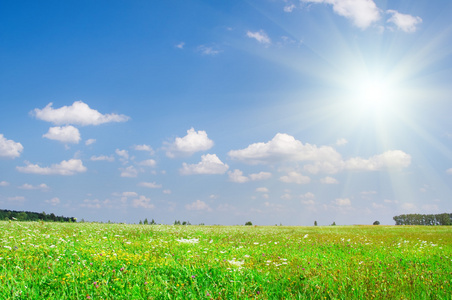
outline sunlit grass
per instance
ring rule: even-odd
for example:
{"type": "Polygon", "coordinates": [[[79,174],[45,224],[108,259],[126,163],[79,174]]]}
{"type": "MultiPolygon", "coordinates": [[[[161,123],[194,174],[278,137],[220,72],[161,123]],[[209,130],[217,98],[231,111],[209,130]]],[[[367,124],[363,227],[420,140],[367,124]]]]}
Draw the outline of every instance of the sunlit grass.
{"type": "Polygon", "coordinates": [[[314,227],[184,226],[103,224],[87,223],[44,223],[0,222],[0,299],[7,299],[375,299],[451,299],[452,257],[452,227],[376,226],[343,226],[314,227]]]}

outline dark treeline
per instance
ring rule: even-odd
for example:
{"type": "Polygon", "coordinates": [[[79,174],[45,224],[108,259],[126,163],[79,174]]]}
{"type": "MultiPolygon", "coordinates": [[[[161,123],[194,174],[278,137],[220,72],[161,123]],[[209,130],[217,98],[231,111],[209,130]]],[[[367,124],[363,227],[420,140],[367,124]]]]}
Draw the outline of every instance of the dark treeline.
{"type": "Polygon", "coordinates": [[[452,214],[444,213],[440,214],[405,214],[393,217],[393,218],[397,225],[428,225],[432,226],[437,225],[452,225],[452,214]]]}
{"type": "Polygon", "coordinates": [[[45,212],[39,213],[35,212],[21,211],[8,210],[0,209],[0,220],[7,220],[30,221],[37,221],[60,222],[76,222],[76,218],[72,217],[54,216],[56,215],[52,213],[47,215],[45,212]]]}

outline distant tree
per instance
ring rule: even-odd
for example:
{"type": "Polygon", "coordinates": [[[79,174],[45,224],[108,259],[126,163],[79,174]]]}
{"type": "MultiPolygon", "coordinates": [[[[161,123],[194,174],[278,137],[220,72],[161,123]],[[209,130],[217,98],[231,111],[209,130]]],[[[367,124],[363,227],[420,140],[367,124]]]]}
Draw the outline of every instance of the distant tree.
{"type": "Polygon", "coordinates": [[[334,222],[330,225],[332,226],[336,226],[336,223],[334,222]]]}
{"type": "Polygon", "coordinates": [[[314,226],[318,226],[317,221],[314,221],[314,226]]]}
{"type": "Polygon", "coordinates": [[[249,221],[244,224],[247,226],[252,226],[252,222],[250,221],[249,221]]]}
{"type": "Polygon", "coordinates": [[[148,221],[146,217],[143,222],[144,225],[148,225],[148,221]]]}
{"type": "Polygon", "coordinates": [[[155,225],[156,224],[153,218],[150,223],[150,225],[155,225]]]}
{"type": "Polygon", "coordinates": [[[174,225],[181,225],[181,222],[179,220],[175,220],[174,225]]]}
{"type": "Polygon", "coordinates": [[[140,219],[139,224],[140,225],[144,224],[143,223],[140,219]]]}
{"type": "Polygon", "coordinates": [[[373,225],[380,225],[380,223],[377,219],[377,221],[373,222],[373,225]]]}

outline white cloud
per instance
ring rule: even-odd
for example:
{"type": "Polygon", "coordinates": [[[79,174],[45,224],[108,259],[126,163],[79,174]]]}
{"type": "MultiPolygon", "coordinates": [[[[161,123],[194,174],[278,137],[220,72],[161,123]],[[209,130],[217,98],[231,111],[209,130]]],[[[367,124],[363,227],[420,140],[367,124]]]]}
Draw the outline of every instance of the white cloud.
{"type": "Polygon", "coordinates": [[[139,165],[144,166],[151,167],[155,167],[156,165],[156,161],[152,159],[148,159],[148,160],[141,161],[139,164],[139,165]]]}
{"type": "Polygon", "coordinates": [[[12,140],[9,140],[5,138],[3,134],[0,134],[0,157],[13,158],[19,157],[21,152],[23,151],[23,146],[19,143],[12,140]]]}
{"type": "Polygon", "coordinates": [[[421,23],[422,23],[422,19],[420,17],[416,16],[416,17],[406,14],[399,13],[398,11],[392,10],[387,10],[386,13],[391,14],[391,16],[387,21],[388,23],[392,23],[396,25],[398,29],[403,31],[406,32],[414,32],[417,30],[416,26],[421,23]]]}
{"type": "Polygon", "coordinates": [[[90,160],[93,161],[104,161],[113,162],[115,159],[112,155],[108,156],[102,155],[100,156],[91,156],[90,160]]]}
{"type": "Polygon", "coordinates": [[[281,197],[281,199],[286,200],[291,200],[292,198],[291,194],[287,193],[283,194],[281,197]]]}
{"type": "Polygon", "coordinates": [[[339,182],[338,180],[332,177],[328,176],[327,177],[320,179],[320,182],[324,184],[338,184],[339,182]]]}
{"type": "Polygon", "coordinates": [[[116,154],[126,160],[128,160],[129,156],[128,151],[126,150],[122,150],[116,149],[115,152],[116,154]]]}
{"type": "Polygon", "coordinates": [[[191,211],[192,210],[200,211],[204,210],[208,211],[212,211],[212,210],[209,206],[209,205],[205,203],[206,202],[200,200],[196,200],[190,204],[185,205],[185,207],[186,209],[191,211]]]}
{"type": "Polygon", "coordinates": [[[362,29],[369,27],[373,23],[380,19],[380,10],[376,5],[373,0],[300,0],[308,3],[323,3],[327,4],[332,5],[335,13],[346,18],[351,20],[354,24],[356,26],[362,29]]]}
{"type": "Polygon", "coordinates": [[[306,193],[302,195],[300,195],[300,198],[305,199],[314,199],[315,197],[315,195],[313,193],[309,192],[306,193]]]}
{"type": "Polygon", "coordinates": [[[229,178],[230,181],[238,183],[244,183],[249,181],[251,179],[247,178],[249,177],[243,176],[243,172],[238,169],[233,170],[235,171],[230,171],[228,172],[229,178]]]}
{"type": "Polygon", "coordinates": [[[287,183],[306,184],[310,182],[311,181],[310,177],[302,175],[303,174],[293,171],[292,171],[288,173],[288,175],[280,177],[280,181],[287,183]]]}
{"type": "Polygon", "coordinates": [[[0,181],[0,187],[5,187],[10,185],[10,183],[5,181],[0,181]]]}
{"type": "Polygon", "coordinates": [[[272,140],[266,143],[256,143],[249,145],[246,149],[228,151],[228,155],[232,158],[250,164],[258,164],[275,163],[285,161],[321,161],[332,162],[341,161],[341,155],[335,150],[332,147],[326,146],[317,147],[316,145],[304,144],[288,134],[277,133],[272,140]]]}
{"type": "Polygon", "coordinates": [[[12,197],[8,197],[8,199],[7,197],[8,201],[18,202],[22,202],[25,201],[25,197],[21,196],[16,196],[12,197]]]}
{"type": "Polygon", "coordinates": [[[169,148],[166,154],[169,157],[174,157],[177,155],[190,155],[196,152],[205,151],[213,147],[214,142],[208,138],[206,131],[196,131],[192,128],[187,131],[187,135],[183,137],[177,137],[173,143],[169,145],[169,148]]]}
{"type": "Polygon", "coordinates": [[[26,162],[26,167],[15,167],[19,172],[26,173],[45,175],[73,175],[77,173],[84,173],[87,169],[83,164],[80,159],[71,159],[67,161],[65,160],[58,164],[53,164],[49,167],[41,167],[37,164],[33,164],[26,162]]]}
{"type": "Polygon", "coordinates": [[[289,4],[291,5],[286,5],[284,8],[284,12],[288,12],[289,13],[293,11],[296,7],[294,4],[289,4]]]}
{"type": "Polygon", "coordinates": [[[170,194],[173,192],[169,189],[165,189],[164,191],[163,189],[163,194],[170,194]]]}
{"type": "Polygon", "coordinates": [[[128,197],[136,197],[139,195],[135,192],[124,192],[121,194],[122,196],[127,198],[128,197]]]}
{"type": "Polygon", "coordinates": [[[205,154],[207,155],[202,155],[201,160],[198,164],[190,164],[184,163],[180,171],[181,175],[204,174],[224,174],[228,170],[229,166],[225,164],[214,154],[205,154]]]}
{"type": "Polygon", "coordinates": [[[364,159],[359,157],[349,159],[345,163],[345,168],[351,170],[373,171],[385,169],[397,169],[404,168],[408,167],[411,163],[411,156],[399,150],[393,150],[382,153],[382,154],[373,156],[368,159],[364,159]]]}
{"type": "Polygon", "coordinates": [[[162,188],[162,184],[158,184],[155,182],[140,182],[138,185],[138,186],[150,188],[162,188]]]}
{"type": "Polygon", "coordinates": [[[58,127],[50,127],[47,133],[42,136],[44,137],[52,140],[56,140],[65,143],[71,143],[78,144],[81,138],[80,133],[78,129],[70,125],[66,126],[58,127]]]}
{"type": "Polygon", "coordinates": [[[269,189],[265,187],[258,187],[260,188],[256,188],[256,192],[264,193],[268,193],[269,191],[269,189]]]}
{"type": "Polygon", "coordinates": [[[133,166],[129,166],[124,169],[125,168],[120,168],[121,173],[120,176],[123,177],[133,178],[138,176],[138,170],[133,166]]]}
{"type": "Polygon", "coordinates": [[[133,146],[133,149],[139,151],[146,151],[150,153],[150,155],[153,155],[154,153],[154,151],[151,146],[143,144],[144,145],[137,145],[133,146]]]}
{"type": "Polygon", "coordinates": [[[88,105],[81,101],[76,101],[70,106],[66,106],[56,109],[52,107],[53,103],[49,103],[45,108],[41,109],[36,108],[33,112],[37,119],[53,123],[57,125],[71,124],[84,126],[89,125],[98,125],[111,122],[124,122],[130,119],[128,116],[111,113],[113,114],[100,114],[97,110],[91,109],[88,105]]]}
{"type": "Polygon", "coordinates": [[[450,168],[446,170],[447,175],[448,174],[452,174],[452,168],[450,168]]]}
{"type": "Polygon", "coordinates": [[[47,200],[45,200],[45,202],[54,206],[60,204],[60,199],[58,197],[54,197],[54,198],[47,200]]]}
{"type": "Polygon", "coordinates": [[[255,32],[247,31],[246,35],[248,36],[246,37],[252,38],[256,40],[260,43],[265,44],[271,44],[271,41],[267,34],[262,30],[255,32]]]}
{"type": "Polygon", "coordinates": [[[152,200],[142,195],[138,197],[140,198],[134,199],[132,201],[132,206],[136,208],[140,208],[153,209],[155,208],[155,205],[149,202],[152,200]]]}
{"type": "Polygon", "coordinates": [[[338,198],[332,203],[338,206],[350,206],[351,204],[351,202],[349,198],[338,198]]]}
{"type": "Polygon", "coordinates": [[[85,141],[85,145],[87,145],[87,146],[95,143],[96,141],[96,139],[89,139],[85,141]]]}
{"type": "Polygon", "coordinates": [[[175,47],[179,49],[183,49],[185,45],[185,43],[184,42],[180,42],[180,43],[175,46],[175,47]]]}
{"type": "Polygon", "coordinates": [[[268,172],[260,172],[258,173],[251,174],[250,173],[249,178],[253,181],[265,180],[271,178],[272,174],[268,172]]]}
{"type": "Polygon", "coordinates": [[[406,213],[413,213],[417,211],[418,209],[418,208],[414,203],[410,203],[409,202],[401,204],[401,207],[405,214],[406,213]]]}
{"type": "Polygon", "coordinates": [[[45,184],[43,183],[35,186],[26,183],[20,186],[19,185],[19,189],[30,190],[47,190],[50,188],[45,184]]]}
{"type": "Polygon", "coordinates": [[[337,140],[336,143],[337,146],[342,146],[348,143],[348,142],[345,138],[341,138],[337,140]]]}
{"type": "Polygon", "coordinates": [[[215,56],[221,52],[220,50],[217,50],[212,47],[207,46],[203,45],[199,45],[197,49],[203,55],[215,56]]]}

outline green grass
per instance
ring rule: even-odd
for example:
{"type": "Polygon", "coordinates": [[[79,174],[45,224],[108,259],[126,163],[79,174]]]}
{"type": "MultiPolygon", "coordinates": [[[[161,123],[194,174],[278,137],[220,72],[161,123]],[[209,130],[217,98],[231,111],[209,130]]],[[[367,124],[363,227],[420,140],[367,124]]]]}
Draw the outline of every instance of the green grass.
{"type": "Polygon", "coordinates": [[[261,227],[239,226],[158,226],[81,223],[2,222],[0,228],[0,299],[452,299],[452,227],[395,226],[261,227]]]}

